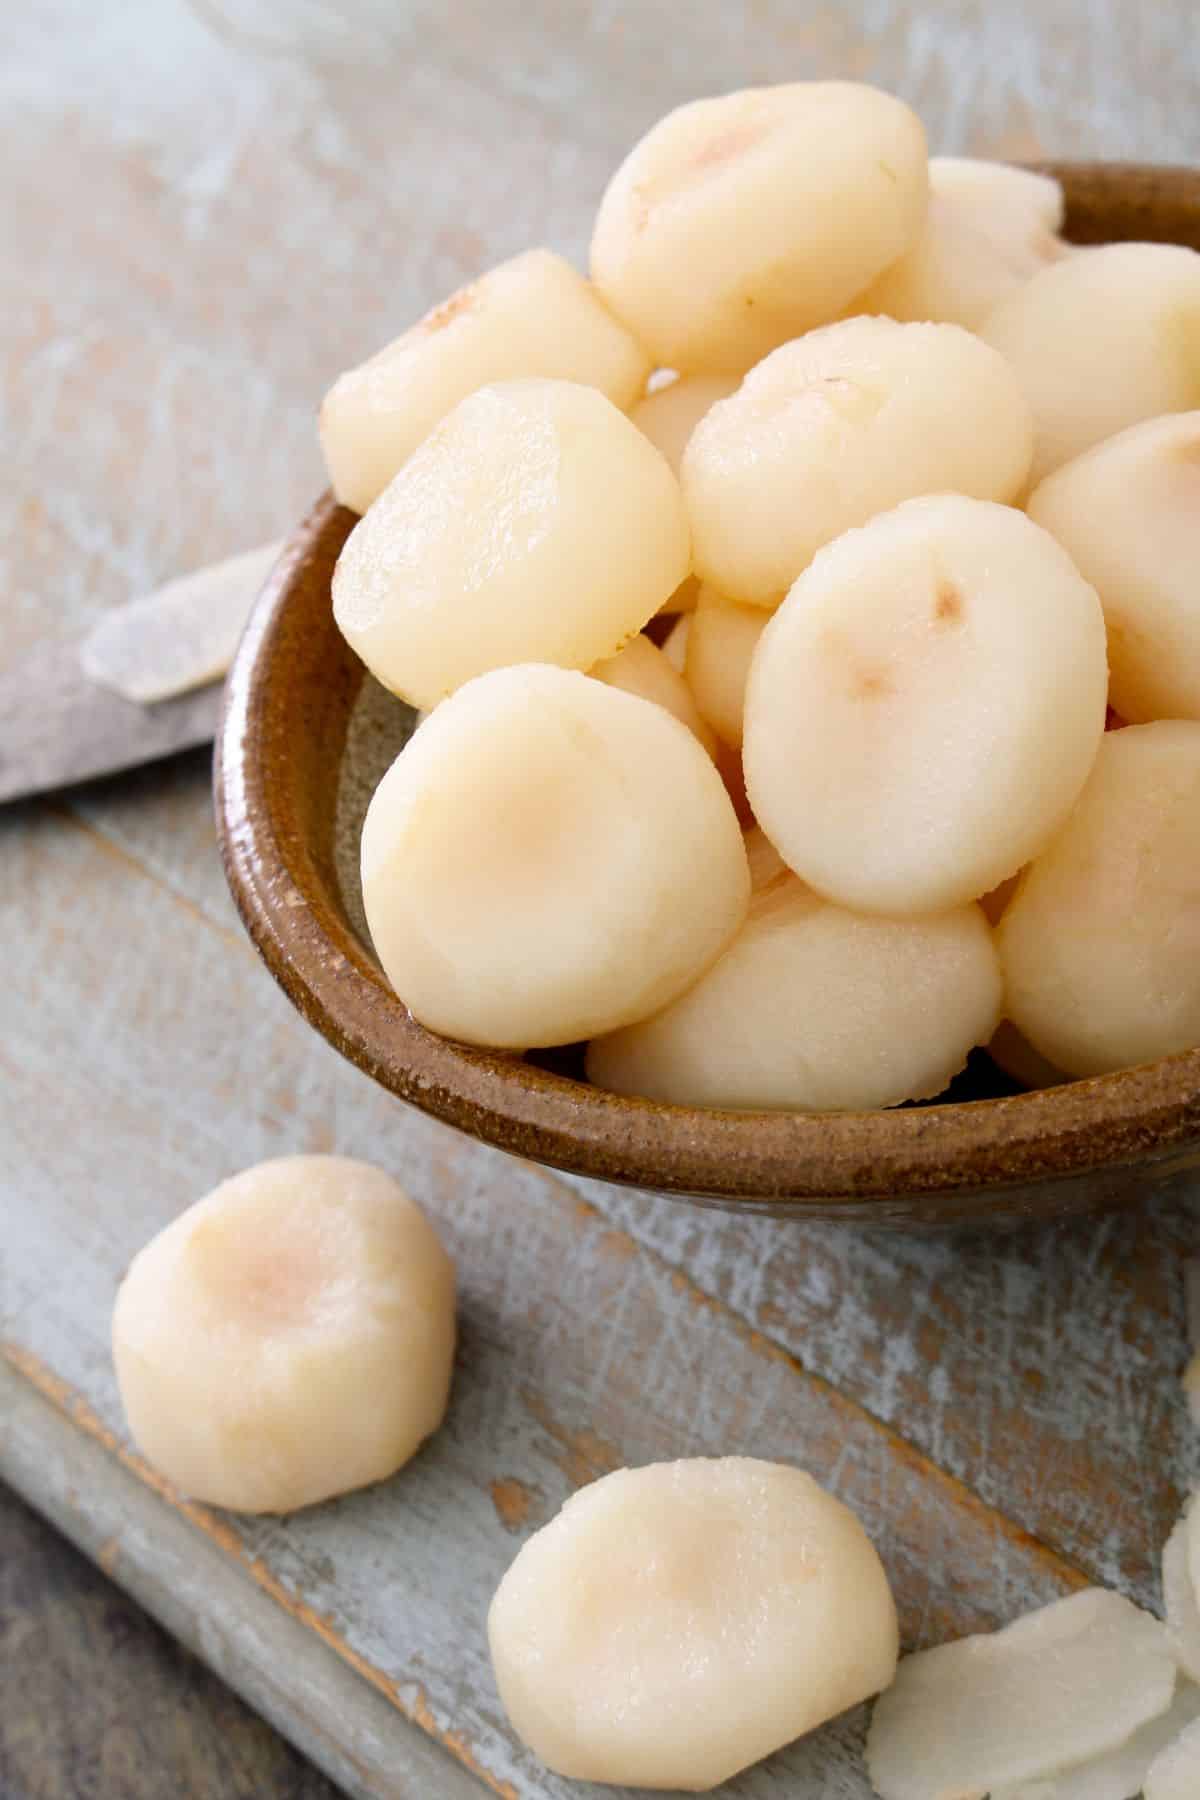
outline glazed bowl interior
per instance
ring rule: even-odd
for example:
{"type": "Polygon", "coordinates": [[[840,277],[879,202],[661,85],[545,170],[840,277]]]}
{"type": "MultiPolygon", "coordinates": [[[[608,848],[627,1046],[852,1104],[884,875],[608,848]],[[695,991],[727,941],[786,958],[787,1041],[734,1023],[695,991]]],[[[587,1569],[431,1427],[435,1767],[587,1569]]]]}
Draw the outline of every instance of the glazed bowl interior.
{"type": "MultiPolygon", "coordinates": [[[[411,732],[415,715],[369,677],[335,628],[330,607],[331,570],[356,517],[326,496],[295,531],[258,602],[230,677],[216,766],[217,819],[228,880],[245,924],[272,972],[303,1014],[344,1055],[400,1097],[488,1143],[568,1171],[739,1210],[886,1224],[930,1224],[1053,1216],[1136,1197],[1173,1172],[1200,1162],[1200,1049],[1115,1074],[1030,1093],[1014,1093],[981,1054],[947,1099],[926,1106],[828,1115],[723,1112],[670,1106],[610,1094],[582,1082],[579,1056],[568,1051],[523,1060],[448,1042],[418,1026],[384,980],[371,948],[358,880],[358,839],[370,793],[411,732]]],[[[1078,243],[1147,238],[1200,247],[1200,172],[1124,165],[1047,165],[1067,189],[1067,234],[1078,243]]]]}

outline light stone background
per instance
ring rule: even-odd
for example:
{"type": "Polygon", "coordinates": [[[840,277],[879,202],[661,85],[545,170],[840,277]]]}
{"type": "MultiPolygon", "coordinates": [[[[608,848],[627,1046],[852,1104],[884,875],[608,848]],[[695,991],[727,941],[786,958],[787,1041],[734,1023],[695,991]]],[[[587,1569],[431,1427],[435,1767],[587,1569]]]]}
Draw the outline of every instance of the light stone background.
{"type": "MultiPolygon", "coordinates": [[[[481,1631],[489,1595],[520,1540],[580,1482],[624,1461],[734,1449],[804,1462],[859,1509],[893,1571],[909,1643],[995,1621],[1089,1579],[1156,1601],[1156,1550],[1198,1465],[1175,1378],[1184,1358],[1181,1263],[1195,1243],[1200,1201],[1185,1188],[1137,1214],[1004,1238],[905,1239],[736,1219],[568,1181],[503,1159],[392,1103],[309,1033],[275,990],[237,927],[215,857],[205,756],[0,813],[0,1471],[354,1794],[596,1796],[545,1774],[512,1737],[498,1705],[481,1631]],[[393,1167],[436,1218],[461,1263],[464,1330],[449,1425],[400,1481],[289,1521],[240,1522],[178,1503],[129,1452],[105,1347],[112,1292],[134,1249],[182,1206],[239,1165],[277,1152],[334,1148],[393,1167]]],[[[1189,0],[1002,0],[964,4],[491,0],[268,4],[266,0],[30,0],[11,15],[0,73],[0,418],[7,456],[0,491],[0,657],[66,633],[158,580],[280,533],[322,485],[312,419],[323,386],[465,276],[534,241],[581,256],[605,176],[629,141],[670,103],[746,82],[840,73],[889,85],[917,104],[939,149],[1200,161],[1200,20],[1189,0]]],[[[35,1795],[182,1793],[318,1794],[323,1785],[12,1506],[0,1516],[0,1792],[35,1795]]],[[[864,1797],[856,1715],[728,1785],[731,1796],[864,1797]]]]}

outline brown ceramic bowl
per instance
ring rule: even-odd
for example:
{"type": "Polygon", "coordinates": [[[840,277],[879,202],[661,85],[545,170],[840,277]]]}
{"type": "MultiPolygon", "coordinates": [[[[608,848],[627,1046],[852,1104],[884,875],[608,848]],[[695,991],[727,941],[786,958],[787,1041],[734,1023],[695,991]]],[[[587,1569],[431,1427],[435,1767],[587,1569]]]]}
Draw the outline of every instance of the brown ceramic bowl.
{"type": "MultiPolygon", "coordinates": [[[[362,816],[374,785],[411,730],[412,713],[368,678],[334,627],[329,600],[333,564],[356,517],[326,497],[295,531],[258,604],[230,677],[216,770],[217,817],[228,879],[244,921],[272,973],[303,1014],[339,1051],[399,1097],[491,1144],[562,1169],[727,1208],[797,1219],[841,1219],[907,1225],[1054,1216],[1140,1196],[1174,1172],[1200,1163],[1200,1049],[1112,1075],[1032,1093],[1012,1093],[985,1059],[955,1089],[986,1096],[889,1111],[828,1115],[727,1113],[669,1106],[611,1095],[574,1078],[569,1053],[529,1062],[447,1042],[416,1024],[389,988],[372,954],[358,887],[357,846],[362,816]]],[[[1141,165],[1052,165],[1067,189],[1069,236],[1080,242],[1149,238],[1200,247],[1200,172],[1141,165]]]]}

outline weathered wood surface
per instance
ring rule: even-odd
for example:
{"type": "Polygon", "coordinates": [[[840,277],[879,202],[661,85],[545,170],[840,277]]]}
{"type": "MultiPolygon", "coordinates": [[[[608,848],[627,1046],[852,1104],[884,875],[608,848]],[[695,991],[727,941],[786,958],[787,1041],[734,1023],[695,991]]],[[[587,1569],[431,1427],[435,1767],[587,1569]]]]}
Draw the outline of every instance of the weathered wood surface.
{"type": "MultiPolygon", "coordinates": [[[[285,1792],[293,1800],[333,1800],[334,1791],[322,1775],[147,1617],[142,1609],[5,1488],[0,1488],[0,1657],[4,1664],[4,1716],[0,1728],[0,1792],[9,1800],[78,1800],[78,1796],[121,1795],[127,1800],[162,1800],[169,1769],[174,1793],[250,1800],[285,1792]]],[[[92,1549],[104,1555],[103,1540],[92,1549]]]]}
{"type": "MultiPolygon", "coordinates": [[[[893,1569],[910,1642],[995,1619],[1091,1576],[1153,1601],[1157,1547],[1198,1464],[1175,1376],[1184,1359],[1181,1259],[1195,1244],[1200,1202],[1188,1189],[1135,1216],[999,1239],[906,1240],[737,1220],[560,1179],[510,1163],[394,1106],[304,1029],[260,970],[234,921],[214,855],[204,758],[197,757],[0,816],[0,1146],[1,1469],[353,1792],[397,1794],[566,1794],[511,1739],[495,1697],[481,1632],[489,1593],[518,1543],[577,1483],[614,1464],[691,1451],[742,1450],[803,1461],[858,1506],[893,1569]],[[333,1148],[379,1159],[402,1176],[443,1228],[463,1271],[463,1343],[448,1427],[401,1480],[298,1519],[245,1524],[179,1505],[128,1452],[105,1347],[111,1294],[132,1251],[181,1206],[241,1163],[286,1150],[333,1148]]],[[[706,88],[829,71],[884,82],[916,101],[944,149],[1200,160],[1200,42],[1187,1],[1138,9],[1113,0],[944,4],[567,6],[551,0],[427,4],[139,0],[119,8],[34,0],[0,72],[0,144],[11,191],[0,221],[6,483],[0,485],[1,658],[58,634],[173,573],[277,534],[320,485],[311,414],[324,382],[467,273],[534,240],[580,253],[605,172],[630,138],[668,104],[706,88]]],[[[743,1796],[863,1796],[853,1719],[729,1786],[743,1796]]],[[[0,1744],[16,1713],[11,1628],[0,1650],[0,1744]]],[[[255,1792],[290,1791],[265,1756],[255,1792]]]]}

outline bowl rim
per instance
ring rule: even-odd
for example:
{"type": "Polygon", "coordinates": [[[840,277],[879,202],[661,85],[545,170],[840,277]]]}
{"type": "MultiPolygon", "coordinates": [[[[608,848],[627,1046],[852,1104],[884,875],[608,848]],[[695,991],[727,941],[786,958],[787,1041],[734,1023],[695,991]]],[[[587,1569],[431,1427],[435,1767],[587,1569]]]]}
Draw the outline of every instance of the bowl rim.
{"type": "Polygon", "coordinates": [[[228,880],[243,921],[273,976],[310,1022],[347,1058],[393,1093],[454,1126],[518,1155],[586,1176],[698,1197],[817,1206],[820,1202],[1003,1191],[1026,1183],[1110,1169],[1180,1150],[1200,1136],[1200,1049],[1112,1074],[1012,1096],[919,1108],[821,1114],[711,1111],[616,1095],[527,1063],[441,1038],[415,1022],[341,916],[293,822],[282,815],[263,749],[265,740],[287,741],[278,712],[288,701],[276,654],[289,609],[316,557],[326,564],[355,519],[326,495],[292,534],[256,606],[228,684],[216,764],[217,826],[228,880]]]}
{"type": "MultiPolygon", "coordinates": [[[[398,1097],[492,1145],[574,1174],[729,1205],[829,1216],[831,1200],[868,1216],[864,1202],[944,1196],[959,1220],[1013,1210],[1004,1199],[1015,1188],[1154,1164],[1166,1171],[1200,1142],[1200,1047],[1130,1069],[1032,1092],[918,1108],[819,1114],[706,1110],[620,1096],[514,1058],[441,1038],[414,1021],[343,918],[287,798],[287,745],[295,699],[285,675],[292,615],[323,588],[355,517],[326,494],[292,533],[252,612],[228,680],[216,751],[214,780],[217,829],[227,879],[244,924],[271,973],[307,1019],[349,1060],[398,1097]]],[[[1168,179],[1200,211],[1200,171],[1129,165],[1042,165],[1056,174],[1168,179]]]]}

